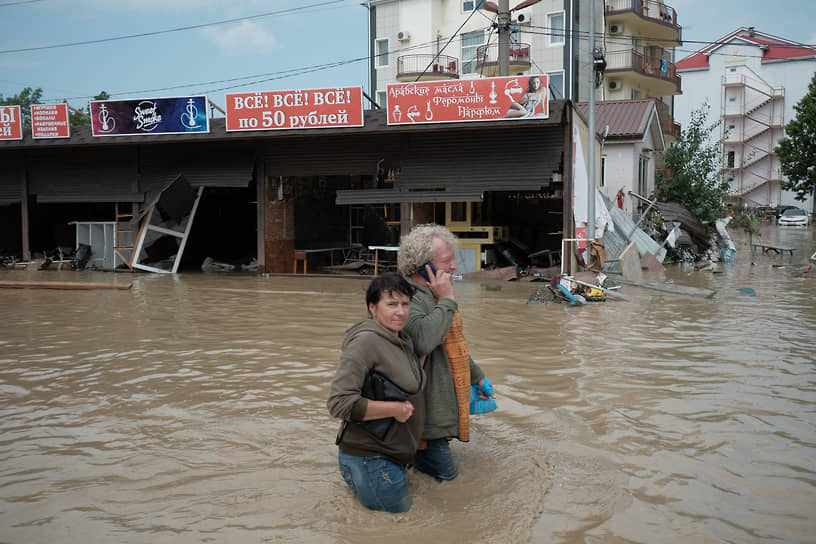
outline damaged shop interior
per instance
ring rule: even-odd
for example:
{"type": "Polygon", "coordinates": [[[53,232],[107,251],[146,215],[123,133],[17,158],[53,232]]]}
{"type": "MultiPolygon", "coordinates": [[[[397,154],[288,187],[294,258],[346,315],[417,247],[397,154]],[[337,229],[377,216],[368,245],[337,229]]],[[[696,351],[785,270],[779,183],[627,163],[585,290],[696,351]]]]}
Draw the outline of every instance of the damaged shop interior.
{"type": "Polygon", "coordinates": [[[144,269],[165,272],[199,269],[207,258],[242,266],[252,266],[256,251],[256,191],[252,148],[219,145],[216,152],[205,145],[187,146],[100,146],[69,149],[31,149],[3,158],[14,166],[0,176],[6,191],[1,207],[0,256],[7,267],[24,267],[120,270],[144,269]]]}

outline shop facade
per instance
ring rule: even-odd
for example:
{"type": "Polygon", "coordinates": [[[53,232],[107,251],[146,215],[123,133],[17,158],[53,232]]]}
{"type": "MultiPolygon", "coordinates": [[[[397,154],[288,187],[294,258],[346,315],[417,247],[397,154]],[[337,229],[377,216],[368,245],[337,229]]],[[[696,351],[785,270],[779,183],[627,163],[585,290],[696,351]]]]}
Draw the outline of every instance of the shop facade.
{"type": "MultiPolygon", "coordinates": [[[[577,120],[569,101],[551,101],[548,118],[430,124],[388,125],[384,110],[365,110],[363,127],[228,132],[223,119],[211,119],[209,133],[93,137],[89,127],[72,127],[69,139],[33,139],[27,131],[20,140],[0,142],[0,215],[4,215],[0,249],[27,258],[52,246],[75,246],[77,223],[114,222],[114,229],[134,231],[129,242],[115,241],[116,247],[132,247],[131,252],[123,251],[115,265],[120,268],[128,261],[158,262],[182,253],[175,265],[180,270],[197,268],[205,256],[225,261],[255,257],[259,273],[293,273],[298,252],[311,251],[318,266],[339,255],[320,255],[320,250],[398,245],[399,236],[416,224],[433,221],[447,224],[471,251],[467,267],[477,268],[517,260],[544,250],[559,251],[562,238],[571,236],[572,125],[577,120]],[[134,240],[147,220],[154,229],[154,256],[134,240]],[[174,234],[174,220],[186,237],[174,234]],[[170,244],[157,242],[170,236],[170,244]]],[[[170,271],[166,263],[157,269],[170,271]]]]}

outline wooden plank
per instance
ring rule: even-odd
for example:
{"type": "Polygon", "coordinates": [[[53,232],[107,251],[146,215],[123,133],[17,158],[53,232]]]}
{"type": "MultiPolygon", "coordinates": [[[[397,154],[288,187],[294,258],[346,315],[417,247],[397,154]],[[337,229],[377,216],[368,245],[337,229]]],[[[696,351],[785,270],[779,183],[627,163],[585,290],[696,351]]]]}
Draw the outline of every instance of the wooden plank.
{"type": "Polygon", "coordinates": [[[712,298],[717,291],[707,289],[681,285],[674,283],[665,283],[654,281],[633,280],[621,277],[616,277],[615,280],[623,284],[664,292],[677,295],[689,296],[699,298],[712,298]]]}
{"type": "Polygon", "coordinates": [[[132,283],[122,284],[87,283],[73,282],[54,282],[32,281],[19,281],[7,280],[5,281],[0,281],[0,288],[37,288],[60,289],[111,289],[126,290],[132,288],[132,283]]]}

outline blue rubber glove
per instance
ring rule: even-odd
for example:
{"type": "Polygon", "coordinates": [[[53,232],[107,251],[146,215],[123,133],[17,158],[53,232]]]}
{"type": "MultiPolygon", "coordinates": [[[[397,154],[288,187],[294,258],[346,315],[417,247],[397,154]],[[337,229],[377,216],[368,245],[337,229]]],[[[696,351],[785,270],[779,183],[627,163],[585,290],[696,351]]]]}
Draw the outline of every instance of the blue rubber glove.
{"type": "Polygon", "coordinates": [[[489,397],[493,395],[494,393],[493,389],[492,384],[489,379],[485,377],[481,386],[480,387],[481,391],[487,396],[489,397]]]}

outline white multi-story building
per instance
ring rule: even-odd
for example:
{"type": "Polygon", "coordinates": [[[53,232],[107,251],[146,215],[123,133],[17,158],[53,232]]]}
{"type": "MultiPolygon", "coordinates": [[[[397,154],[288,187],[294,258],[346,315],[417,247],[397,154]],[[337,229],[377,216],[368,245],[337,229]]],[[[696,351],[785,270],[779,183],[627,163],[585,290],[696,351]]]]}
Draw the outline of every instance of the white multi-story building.
{"type": "Polygon", "coordinates": [[[616,101],[654,98],[666,143],[673,141],[680,127],[673,118],[674,96],[681,94],[681,82],[675,67],[674,48],[682,44],[682,29],[678,22],[678,12],[661,0],[605,0],[605,57],[607,62],[604,83],[604,100],[616,101]]]}
{"type": "MultiPolygon", "coordinates": [[[[497,75],[498,55],[498,34],[493,25],[496,21],[495,3],[482,0],[370,0],[362,5],[369,10],[370,74],[369,91],[378,104],[384,105],[387,85],[403,82],[462,79],[497,75]]],[[[510,74],[536,73],[547,74],[553,97],[588,101],[588,71],[593,59],[588,38],[589,34],[590,3],[571,0],[510,0],[510,74]]],[[[603,2],[594,2],[597,44],[602,47],[603,17],[603,2]]]]}
{"type": "Polygon", "coordinates": [[[781,190],[782,173],[780,163],[774,149],[784,134],[784,125],[795,117],[794,105],[805,95],[816,68],[816,48],[760,32],[751,27],[742,27],[677,63],[677,69],[684,79],[684,94],[676,100],[675,117],[682,123],[687,123],[692,112],[706,102],[711,106],[709,124],[720,117],[725,136],[723,155],[735,200],[749,206],[791,204],[813,211],[813,196],[804,203],[794,200],[795,193],[781,190]]]}

